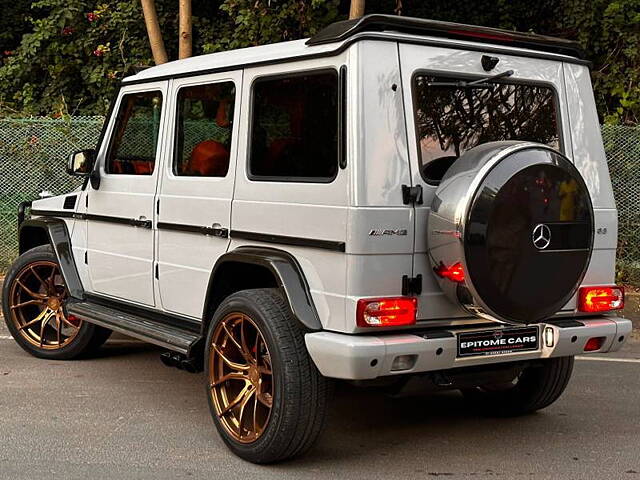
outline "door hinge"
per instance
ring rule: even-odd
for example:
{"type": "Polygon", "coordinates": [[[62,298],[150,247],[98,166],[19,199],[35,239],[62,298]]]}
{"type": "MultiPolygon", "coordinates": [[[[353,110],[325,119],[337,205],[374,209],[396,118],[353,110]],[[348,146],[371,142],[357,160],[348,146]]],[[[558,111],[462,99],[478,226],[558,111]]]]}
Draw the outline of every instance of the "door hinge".
{"type": "Polygon", "coordinates": [[[87,264],[88,264],[88,252],[89,251],[85,250],[84,255],[84,263],[87,264]]]}
{"type": "Polygon", "coordinates": [[[422,276],[423,275],[419,274],[415,277],[410,277],[407,275],[402,276],[402,296],[413,295],[420,295],[422,291],[422,276]]]}
{"type": "Polygon", "coordinates": [[[414,204],[419,205],[423,204],[423,191],[421,185],[411,186],[406,185],[402,185],[402,190],[403,202],[405,205],[414,204]]]}
{"type": "Polygon", "coordinates": [[[159,264],[156,263],[155,268],[155,278],[158,279],[159,279],[159,264]]]}

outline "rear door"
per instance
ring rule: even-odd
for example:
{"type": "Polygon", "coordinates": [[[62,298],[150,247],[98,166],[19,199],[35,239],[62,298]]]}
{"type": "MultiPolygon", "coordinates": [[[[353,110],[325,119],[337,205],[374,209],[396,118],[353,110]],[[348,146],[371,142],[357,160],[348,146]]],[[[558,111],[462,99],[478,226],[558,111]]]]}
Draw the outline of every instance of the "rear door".
{"type": "Polygon", "coordinates": [[[228,249],[231,214],[231,206],[234,184],[240,105],[240,88],[242,80],[242,70],[174,80],[171,86],[171,104],[168,119],[166,150],[157,207],[158,222],[157,249],[159,297],[165,310],[197,318],[201,317],[209,277],[216,260],[228,249]]]}
{"type": "Polygon", "coordinates": [[[482,52],[403,44],[399,46],[412,178],[413,184],[422,186],[424,202],[416,207],[415,230],[414,275],[423,275],[423,292],[419,299],[419,309],[433,319],[464,317],[469,315],[446,298],[437,284],[427,254],[427,219],[440,179],[451,163],[465,151],[479,144],[499,140],[528,140],[548,144],[571,157],[570,133],[563,119],[568,117],[565,105],[561,100],[565,98],[561,62],[498,54],[499,62],[493,70],[486,72],[481,65],[482,52]],[[437,85],[442,82],[453,83],[460,80],[472,81],[497,74],[511,69],[515,73],[492,88],[463,88],[437,85]]]}
{"type": "Polygon", "coordinates": [[[150,306],[155,306],[153,285],[154,239],[153,219],[154,215],[154,199],[158,177],[159,141],[163,125],[168,81],[123,87],[118,96],[112,118],[97,158],[101,181],[98,189],[88,188],[87,196],[88,248],[86,260],[94,292],[150,306]]]}

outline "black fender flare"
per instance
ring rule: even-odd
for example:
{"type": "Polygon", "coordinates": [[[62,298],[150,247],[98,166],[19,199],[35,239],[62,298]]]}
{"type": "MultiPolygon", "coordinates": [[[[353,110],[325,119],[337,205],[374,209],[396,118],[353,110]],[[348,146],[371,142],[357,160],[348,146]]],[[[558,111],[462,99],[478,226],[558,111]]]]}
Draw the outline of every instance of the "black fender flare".
{"type": "Polygon", "coordinates": [[[73,299],[84,300],[84,289],[78,273],[71,245],[71,238],[65,221],[59,218],[51,217],[37,217],[21,222],[19,229],[19,253],[22,254],[31,247],[28,246],[32,243],[26,240],[27,236],[36,228],[45,232],[57,258],[59,265],[70,295],[73,299]]]}
{"type": "Polygon", "coordinates": [[[216,299],[215,292],[217,279],[216,275],[219,271],[221,266],[230,262],[247,264],[259,266],[268,269],[275,279],[278,287],[282,292],[293,314],[306,329],[313,331],[322,330],[322,325],[316,308],[311,295],[309,287],[303,272],[295,257],[285,251],[266,247],[239,247],[234,250],[226,253],[217,260],[210,275],[203,312],[203,329],[207,328],[208,321],[207,317],[215,306],[216,299]]]}

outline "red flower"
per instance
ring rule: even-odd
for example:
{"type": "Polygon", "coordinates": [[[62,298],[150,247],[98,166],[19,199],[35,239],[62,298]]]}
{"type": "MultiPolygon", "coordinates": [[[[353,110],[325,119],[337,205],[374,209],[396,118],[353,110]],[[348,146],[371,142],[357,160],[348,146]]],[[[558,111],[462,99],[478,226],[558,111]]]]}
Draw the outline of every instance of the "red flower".
{"type": "Polygon", "coordinates": [[[9,50],[5,50],[3,53],[4,55],[8,57],[8,56],[12,56],[14,52],[9,50]]]}
{"type": "Polygon", "coordinates": [[[93,51],[93,54],[98,57],[102,57],[104,55],[104,51],[102,49],[98,48],[93,51]]]}
{"type": "Polygon", "coordinates": [[[93,22],[97,20],[98,19],[98,15],[92,12],[86,14],[86,17],[89,22],[93,22]]]}
{"type": "Polygon", "coordinates": [[[75,31],[76,30],[72,27],[64,27],[62,31],[62,35],[67,36],[68,36],[74,33],[75,31]]]}

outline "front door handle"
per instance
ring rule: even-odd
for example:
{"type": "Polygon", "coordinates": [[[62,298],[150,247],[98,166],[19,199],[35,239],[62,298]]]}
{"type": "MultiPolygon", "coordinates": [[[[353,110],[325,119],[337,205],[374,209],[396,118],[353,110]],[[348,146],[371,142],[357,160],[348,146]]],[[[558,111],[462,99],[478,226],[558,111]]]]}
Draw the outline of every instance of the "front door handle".
{"type": "Polygon", "coordinates": [[[149,229],[153,228],[152,227],[152,221],[148,219],[144,216],[141,216],[137,219],[132,219],[130,222],[131,225],[137,227],[141,227],[149,229]]]}

